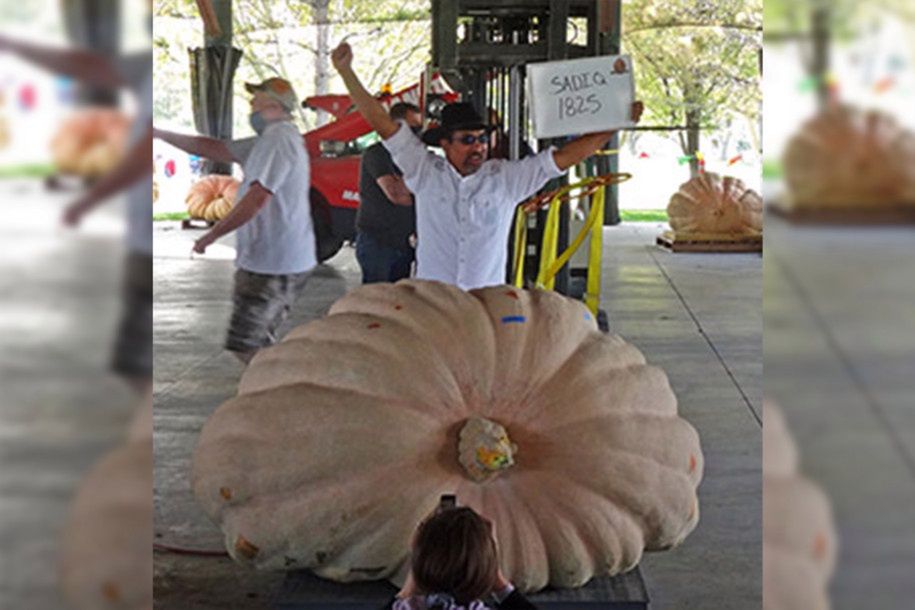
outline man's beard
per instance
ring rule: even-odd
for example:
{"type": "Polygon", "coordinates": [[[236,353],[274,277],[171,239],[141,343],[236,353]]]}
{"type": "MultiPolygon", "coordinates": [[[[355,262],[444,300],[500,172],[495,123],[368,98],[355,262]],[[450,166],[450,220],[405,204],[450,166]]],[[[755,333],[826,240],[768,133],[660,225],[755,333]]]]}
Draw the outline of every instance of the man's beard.
{"type": "Polygon", "coordinates": [[[472,153],[467,158],[464,164],[465,169],[471,172],[475,172],[482,164],[484,158],[482,154],[472,153]]]}

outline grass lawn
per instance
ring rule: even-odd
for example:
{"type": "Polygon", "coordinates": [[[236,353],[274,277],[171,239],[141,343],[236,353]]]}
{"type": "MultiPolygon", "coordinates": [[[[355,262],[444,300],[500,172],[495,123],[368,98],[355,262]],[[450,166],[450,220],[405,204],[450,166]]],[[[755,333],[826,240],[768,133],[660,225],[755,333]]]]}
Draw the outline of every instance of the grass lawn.
{"type": "Polygon", "coordinates": [[[622,222],[668,222],[668,216],[666,210],[662,209],[648,209],[644,210],[621,210],[620,214],[622,222]]]}
{"type": "Polygon", "coordinates": [[[56,168],[51,164],[33,163],[31,164],[25,164],[0,167],[0,179],[33,178],[45,178],[56,173],[56,168]]]}
{"type": "Polygon", "coordinates": [[[189,218],[189,214],[186,212],[168,212],[164,213],[153,213],[153,221],[179,221],[184,220],[189,218]]]}
{"type": "Polygon", "coordinates": [[[772,159],[764,159],[763,164],[763,178],[768,180],[771,179],[777,179],[781,178],[783,173],[780,161],[772,159]]]}

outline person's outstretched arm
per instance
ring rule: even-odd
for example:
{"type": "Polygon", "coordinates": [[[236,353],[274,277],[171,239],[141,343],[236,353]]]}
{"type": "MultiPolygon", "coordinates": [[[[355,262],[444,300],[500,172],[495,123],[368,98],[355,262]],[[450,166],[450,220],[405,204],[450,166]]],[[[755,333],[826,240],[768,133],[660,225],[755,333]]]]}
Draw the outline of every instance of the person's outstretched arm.
{"type": "Polygon", "coordinates": [[[188,153],[220,162],[229,163],[238,161],[224,141],[210,137],[181,134],[174,132],[153,128],[153,137],[160,139],[188,153]]]}
{"type": "Polygon", "coordinates": [[[403,206],[410,206],[414,204],[413,195],[406,186],[404,179],[400,176],[392,174],[377,177],[376,182],[386,196],[394,205],[403,206]]]}
{"type": "Polygon", "coordinates": [[[364,177],[375,182],[393,205],[405,206],[413,205],[413,197],[406,185],[404,180],[390,156],[381,144],[369,148],[363,153],[360,168],[360,181],[364,177]]]}
{"type": "MultiPolygon", "coordinates": [[[[554,152],[554,159],[557,166],[560,170],[564,171],[586,159],[592,155],[606,144],[617,131],[598,132],[584,135],[569,142],[554,152]]],[[[632,104],[632,119],[637,123],[641,116],[643,109],[643,103],[637,101],[632,104]]]]}
{"type": "Polygon", "coordinates": [[[352,68],[353,51],[348,43],[342,42],[332,53],[331,58],[335,68],[341,76],[352,100],[361,114],[382,139],[387,139],[399,130],[399,124],[392,119],[384,108],[364,87],[352,68]]]}
{"type": "MultiPolygon", "coordinates": [[[[151,173],[153,164],[152,153],[152,132],[150,127],[145,138],[140,138],[134,146],[129,150],[120,164],[102,177],[82,196],[72,204],[66,208],[63,217],[63,222],[68,225],[75,226],[79,223],[83,216],[112,196],[124,190],[151,173]]],[[[149,214],[152,214],[152,195],[150,192],[150,207],[149,214]]]]}
{"type": "Polygon", "coordinates": [[[12,39],[0,33],[0,51],[8,51],[27,61],[54,73],[73,78],[92,85],[115,89],[128,85],[121,76],[115,63],[105,55],[85,49],[76,49],[58,48],[12,39]]]}

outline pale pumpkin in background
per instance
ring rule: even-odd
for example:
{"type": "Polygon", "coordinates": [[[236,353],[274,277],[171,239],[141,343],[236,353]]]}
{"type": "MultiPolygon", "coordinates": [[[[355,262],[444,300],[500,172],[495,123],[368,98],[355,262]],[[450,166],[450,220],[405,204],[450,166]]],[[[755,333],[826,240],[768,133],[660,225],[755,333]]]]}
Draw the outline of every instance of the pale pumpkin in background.
{"type": "Polygon", "coordinates": [[[72,506],[61,543],[60,558],[60,580],[63,593],[74,609],[82,610],[151,610],[153,601],[152,578],[153,572],[152,549],[153,540],[152,473],[152,400],[150,394],[138,407],[123,444],[101,459],[90,471],[80,486],[72,506]]]}
{"type": "Polygon", "coordinates": [[[866,111],[845,105],[836,105],[808,120],[790,140],[783,156],[784,173],[789,197],[785,204],[796,209],[820,208],[843,209],[895,208],[915,206],[915,133],[904,128],[889,114],[877,110],[866,111]]]}
{"type": "Polygon", "coordinates": [[[768,402],[764,403],[763,459],[763,610],[827,610],[830,606],[827,587],[835,566],[837,551],[837,545],[829,500],[819,487],[798,473],[797,450],[787,430],[782,412],[775,404],[768,402]]]}
{"type": "Polygon", "coordinates": [[[443,283],[412,280],[359,287],[335,303],[327,316],[295,329],[280,343],[259,352],[241,378],[238,396],[219,407],[204,426],[194,458],[193,489],[204,510],[223,530],[227,547],[234,560],[264,568],[309,568],[322,577],[342,581],[403,577],[413,530],[447,492],[494,522],[505,574],[522,590],[580,586],[596,575],[616,574],[634,568],[645,550],[664,550],[680,544],[699,522],[697,487],[702,477],[703,457],[695,428],[678,416],[676,399],[662,370],[647,364],[640,351],[617,336],[600,334],[591,313],[580,303],[554,293],[499,286],[466,292],[443,283]]]}
{"type": "Polygon", "coordinates": [[[763,225],[763,202],[759,194],[745,186],[741,180],[728,176],[722,177],[718,174],[705,172],[681,185],[679,189],[671,198],[667,208],[670,226],[678,237],[683,236],[699,235],[704,237],[719,236],[761,236],[763,225]]]}
{"type": "Polygon", "coordinates": [[[230,176],[218,175],[211,175],[203,178],[192,185],[186,198],[187,209],[191,218],[213,221],[221,220],[229,213],[235,201],[240,182],[230,176]]]}
{"type": "Polygon", "coordinates": [[[117,109],[105,108],[90,108],[76,112],[62,122],[51,142],[51,151],[54,164],[60,173],[89,177],[97,177],[107,173],[120,163],[126,153],[130,124],[130,118],[117,109]]]}

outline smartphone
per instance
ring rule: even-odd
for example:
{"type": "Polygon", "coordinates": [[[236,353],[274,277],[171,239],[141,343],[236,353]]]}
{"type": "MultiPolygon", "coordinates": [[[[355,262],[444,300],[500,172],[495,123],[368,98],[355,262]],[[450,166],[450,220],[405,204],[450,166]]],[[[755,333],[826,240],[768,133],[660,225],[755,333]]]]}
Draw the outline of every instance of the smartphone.
{"type": "Polygon", "coordinates": [[[456,496],[451,494],[443,494],[440,498],[439,510],[444,510],[454,508],[456,507],[456,496]]]}

